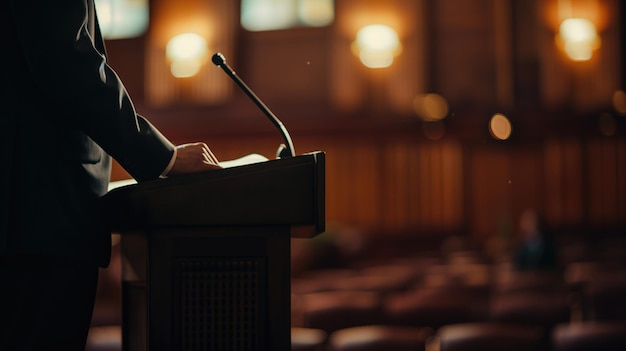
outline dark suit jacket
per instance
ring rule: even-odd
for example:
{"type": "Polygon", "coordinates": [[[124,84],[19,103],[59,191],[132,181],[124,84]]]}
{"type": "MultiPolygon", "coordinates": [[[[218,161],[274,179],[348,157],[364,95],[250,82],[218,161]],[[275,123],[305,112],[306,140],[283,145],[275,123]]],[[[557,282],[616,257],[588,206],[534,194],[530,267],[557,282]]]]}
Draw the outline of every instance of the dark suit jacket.
{"type": "Polygon", "coordinates": [[[157,179],[172,158],[174,146],[147,121],[137,114],[119,78],[107,64],[103,42],[97,23],[93,0],[5,0],[0,15],[0,44],[3,48],[0,58],[3,88],[0,98],[0,256],[9,252],[54,255],[107,265],[110,253],[110,234],[95,227],[97,217],[96,202],[106,191],[109,180],[111,155],[138,181],[157,179]]]}

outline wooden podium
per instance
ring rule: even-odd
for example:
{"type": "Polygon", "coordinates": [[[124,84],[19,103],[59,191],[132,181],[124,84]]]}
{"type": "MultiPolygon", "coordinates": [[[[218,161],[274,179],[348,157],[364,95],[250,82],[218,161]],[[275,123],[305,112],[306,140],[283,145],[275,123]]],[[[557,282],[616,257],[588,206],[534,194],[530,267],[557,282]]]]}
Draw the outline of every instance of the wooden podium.
{"type": "Polygon", "coordinates": [[[313,237],[325,230],[325,155],[322,151],[294,157],[142,183],[114,189],[102,198],[102,202],[111,231],[121,234],[123,311],[122,338],[124,351],[247,350],[290,350],[290,238],[295,237],[313,237]]]}

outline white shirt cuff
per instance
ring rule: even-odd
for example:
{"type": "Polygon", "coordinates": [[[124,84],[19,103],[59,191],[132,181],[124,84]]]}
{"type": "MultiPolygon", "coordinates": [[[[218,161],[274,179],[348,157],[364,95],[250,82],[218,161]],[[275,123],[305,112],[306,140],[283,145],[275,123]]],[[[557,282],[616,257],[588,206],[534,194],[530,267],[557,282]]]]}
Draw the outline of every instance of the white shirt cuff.
{"type": "Polygon", "coordinates": [[[160,177],[163,178],[167,177],[167,175],[170,171],[174,164],[177,156],[177,148],[174,148],[172,156],[167,166],[161,174],[160,177]]]}

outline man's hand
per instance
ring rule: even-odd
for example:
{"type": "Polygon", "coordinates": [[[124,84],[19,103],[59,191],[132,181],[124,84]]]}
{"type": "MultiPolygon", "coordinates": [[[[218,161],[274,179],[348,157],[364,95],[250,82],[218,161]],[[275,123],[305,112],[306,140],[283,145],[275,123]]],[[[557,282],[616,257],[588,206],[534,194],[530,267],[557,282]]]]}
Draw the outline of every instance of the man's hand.
{"type": "Polygon", "coordinates": [[[217,159],[205,143],[201,142],[193,143],[183,144],[176,146],[177,152],[175,161],[167,175],[176,175],[199,172],[218,169],[222,168],[217,159]]]}

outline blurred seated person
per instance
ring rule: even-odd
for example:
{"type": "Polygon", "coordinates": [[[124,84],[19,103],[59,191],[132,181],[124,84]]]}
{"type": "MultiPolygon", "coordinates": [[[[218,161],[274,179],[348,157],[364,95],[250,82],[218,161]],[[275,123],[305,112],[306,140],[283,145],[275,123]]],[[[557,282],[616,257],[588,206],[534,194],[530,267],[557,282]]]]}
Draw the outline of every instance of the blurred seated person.
{"type": "Polygon", "coordinates": [[[519,231],[521,242],[515,253],[514,263],[516,270],[553,270],[557,268],[557,249],[552,234],[547,227],[543,219],[535,210],[528,209],[521,215],[519,225],[519,231]]]}

